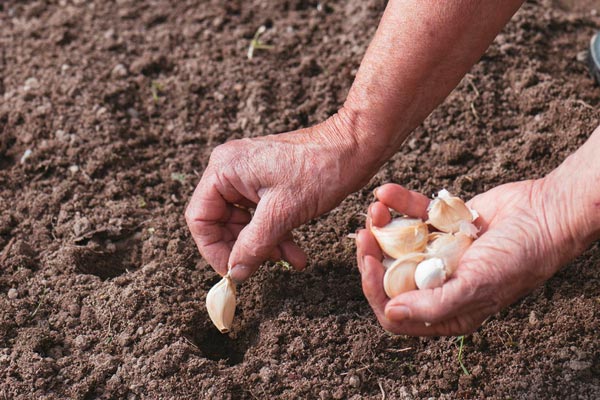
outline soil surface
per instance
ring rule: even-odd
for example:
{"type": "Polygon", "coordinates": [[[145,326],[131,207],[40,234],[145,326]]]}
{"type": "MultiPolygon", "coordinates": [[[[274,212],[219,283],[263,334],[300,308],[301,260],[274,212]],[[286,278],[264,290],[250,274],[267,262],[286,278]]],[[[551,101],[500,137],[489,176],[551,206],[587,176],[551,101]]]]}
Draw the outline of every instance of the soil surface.
{"type": "Polygon", "coordinates": [[[222,335],[212,326],[204,307],[205,293],[219,278],[198,255],[186,227],[182,213],[214,147],[228,140],[291,130],[320,122],[340,108],[384,7],[384,1],[165,1],[3,0],[0,4],[0,399],[68,398],[337,399],[489,398],[494,399],[600,399],[600,247],[598,243],[535,292],[488,320],[478,331],[464,339],[462,361],[469,374],[460,369],[457,338],[415,338],[388,335],[378,325],[361,291],[353,241],[345,237],[364,224],[363,216],[376,186],[392,180],[429,195],[442,187],[468,198],[504,182],[544,176],[586,140],[598,123],[600,90],[591,80],[581,55],[600,22],[592,2],[527,3],[447,100],[410,137],[401,151],[359,192],[352,195],[335,210],[295,232],[310,258],[308,271],[299,274],[269,263],[239,290],[238,309],[232,334],[222,335]],[[245,58],[249,42],[260,25],[268,28],[261,40],[275,48],[256,52],[252,61],[245,58]]]}

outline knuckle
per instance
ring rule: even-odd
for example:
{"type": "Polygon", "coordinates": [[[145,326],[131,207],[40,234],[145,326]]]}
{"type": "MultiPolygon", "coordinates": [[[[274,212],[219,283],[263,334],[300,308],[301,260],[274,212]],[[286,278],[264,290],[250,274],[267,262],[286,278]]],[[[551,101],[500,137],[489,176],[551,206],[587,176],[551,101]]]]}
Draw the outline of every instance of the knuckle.
{"type": "Polygon", "coordinates": [[[193,208],[189,205],[188,205],[185,210],[184,215],[188,227],[191,227],[192,223],[193,223],[195,218],[195,214],[193,208]]]}

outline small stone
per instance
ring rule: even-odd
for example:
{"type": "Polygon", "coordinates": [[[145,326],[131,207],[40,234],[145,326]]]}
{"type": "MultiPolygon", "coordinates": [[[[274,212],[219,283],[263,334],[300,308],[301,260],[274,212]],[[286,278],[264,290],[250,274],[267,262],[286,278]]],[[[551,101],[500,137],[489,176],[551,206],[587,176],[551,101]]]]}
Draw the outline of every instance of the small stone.
{"type": "Polygon", "coordinates": [[[88,347],[88,342],[85,336],[81,335],[78,335],[74,340],[74,342],[75,346],[81,349],[84,349],[88,347]]]}
{"type": "Polygon", "coordinates": [[[112,28],[111,28],[106,31],[105,31],[104,35],[103,35],[106,40],[111,40],[115,38],[116,38],[115,30],[112,28]]]}
{"type": "Polygon", "coordinates": [[[113,67],[113,68],[111,72],[111,76],[115,78],[122,78],[127,76],[128,74],[127,68],[122,64],[118,64],[113,67]]]}
{"type": "Polygon", "coordinates": [[[126,347],[130,345],[131,344],[133,340],[129,334],[125,332],[124,332],[120,334],[119,334],[116,340],[117,344],[122,347],[126,347]]]}
{"type": "Polygon", "coordinates": [[[539,322],[535,313],[536,312],[532,310],[529,315],[529,324],[531,325],[535,325],[539,322]]]}
{"type": "Polygon", "coordinates": [[[588,55],[588,51],[581,51],[577,53],[576,58],[578,62],[586,62],[588,55]]]}
{"type": "Polygon", "coordinates": [[[319,393],[319,399],[322,400],[329,400],[331,399],[331,395],[329,391],[325,390],[321,390],[319,393]]]}
{"type": "Polygon", "coordinates": [[[355,375],[351,375],[349,378],[348,382],[351,387],[355,388],[359,388],[361,384],[360,378],[359,377],[355,375]]]}
{"type": "Polygon", "coordinates": [[[18,291],[16,289],[12,288],[10,289],[9,289],[7,294],[8,298],[12,300],[17,298],[18,296],[18,291]]]}
{"type": "Polygon", "coordinates": [[[26,79],[23,89],[26,91],[37,89],[40,87],[40,84],[38,80],[34,77],[29,77],[31,78],[26,79]]]}
{"type": "Polygon", "coordinates": [[[259,374],[260,378],[263,383],[270,383],[273,379],[274,378],[274,374],[273,370],[266,366],[265,366],[260,369],[259,374]]]}
{"type": "Polygon", "coordinates": [[[76,165],[72,165],[69,167],[69,171],[73,174],[77,173],[79,171],[79,167],[76,165]]]}
{"type": "Polygon", "coordinates": [[[27,161],[28,158],[32,155],[32,151],[31,149],[27,149],[23,154],[20,160],[20,163],[23,164],[27,161]]]}
{"type": "Polygon", "coordinates": [[[76,220],[73,226],[73,231],[74,233],[77,237],[81,236],[91,230],[91,224],[87,217],[81,217],[76,220]]]}

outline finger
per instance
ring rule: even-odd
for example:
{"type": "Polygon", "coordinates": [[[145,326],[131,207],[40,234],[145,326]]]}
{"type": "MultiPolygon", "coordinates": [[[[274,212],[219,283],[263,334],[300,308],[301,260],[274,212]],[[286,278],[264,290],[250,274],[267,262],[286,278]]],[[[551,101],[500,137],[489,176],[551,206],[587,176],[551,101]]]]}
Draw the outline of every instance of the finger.
{"type": "Polygon", "coordinates": [[[239,235],[240,232],[245,228],[246,224],[228,224],[223,227],[227,232],[225,240],[230,241],[235,241],[239,235]]]}
{"type": "Polygon", "coordinates": [[[365,255],[362,260],[362,274],[361,272],[362,288],[365,296],[369,304],[380,322],[387,329],[385,322],[386,319],[384,310],[388,299],[383,288],[383,283],[384,269],[380,261],[369,255],[365,255]]]}
{"type": "Polygon", "coordinates": [[[371,256],[378,260],[382,260],[383,255],[379,246],[376,240],[370,231],[366,229],[360,229],[356,235],[357,255],[359,262],[367,255],[371,256]]]}
{"type": "Polygon", "coordinates": [[[385,314],[388,319],[395,322],[408,321],[414,321],[424,323],[436,323],[453,318],[461,314],[465,314],[473,311],[472,304],[479,308],[479,299],[473,298],[473,291],[468,289],[465,284],[464,280],[455,278],[450,280],[440,287],[433,289],[418,290],[406,292],[399,295],[390,300],[387,305],[385,310],[385,314]]]}
{"type": "Polygon", "coordinates": [[[407,215],[411,217],[417,217],[423,219],[427,219],[427,208],[431,200],[419,193],[407,189],[397,184],[385,184],[375,190],[375,195],[377,199],[387,206],[399,212],[407,215]]]}
{"type": "Polygon", "coordinates": [[[231,246],[228,242],[230,235],[224,227],[222,223],[230,220],[235,223],[244,223],[248,221],[249,213],[230,204],[241,201],[243,197],[234,188],[223,181],[208,168],[200,180],[186,209],[185,218],[193,238],[201,255],[219,274],[223,275],[227,274],[227,264],[231,250],[231,246]]]}
{"type": "Polygon", "coordinates": [[[296,270],[300,271],[305,269],[307,264],[307,258],[305,252],[292,240],[284,240],[279,246],[282,253],[282,257],[292,265],[296,270]]]}
{"type": "Polygon", "coordinates": [[[369,206],[368,212],[368,216],[373,226],[380,227],[384,226],[391,221],[391,215],[388,207],[380,202],[375,202],[369,206]]]}
{"type": "Polygon", "coordinates": [[[458,318],[454,318],[435,324],[427,324],[420,322],[406,321],[398,323],[393,321],[388,321],[387,325],[382,323],[382,326],[387,330],[395,334],[411,336],[457,336],[472,333],[475,329],[481,325],[482,319],[479,323],[475,323],[471,325],[464,325],[458,318]]]}
{"type": "Polygon", "coordinates": [[[282,240],[286,233],[285,223],[288,219],[289,208],[282,207],[278,205],[276,193],[266,193],[260,200],[253,217],[249,224],[241,231],[232,249],[229,259],[229,263],[232,267],[231,274],[232,279],[239,283],[243,282],[253,273],[254,273],[263,262],[271,257],[273,251],[282,240]]]}
{"type": "Polygon", "coordinates": [[[250,222],[251,218],[251,214],[246,210],[234,205],[228,204],[227,207],[227,211],[220,221],[221,222],[229,224],[246,224],[250,222]]]}

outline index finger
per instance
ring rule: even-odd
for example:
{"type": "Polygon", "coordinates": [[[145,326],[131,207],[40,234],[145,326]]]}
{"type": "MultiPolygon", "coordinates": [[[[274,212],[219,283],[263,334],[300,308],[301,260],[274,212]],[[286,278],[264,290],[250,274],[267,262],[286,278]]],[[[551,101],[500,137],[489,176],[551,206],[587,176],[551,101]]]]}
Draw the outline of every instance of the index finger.
{"type": "Polygon", "coordinates": [[[418,217],[424,220],[428,219],[427,208],[430,202],[430,199],[420,193],[409,190],[400,185],[389,183],[381,186],[375,190],[375,195],[379,201],[386,206],[411,217],[418,217]]]}
{"type": "Polygon", "coordinates": [[[246,224],[248,220],[248,213],[234,206],[233,202],[239,202],[243,196],[235,192],[231,193],[231,188],[224,187],[222,181],[214,174],[207,170],[199,182],[187,207],[185,215],[188,226],[199,251],[205,260],[221,275],[225,275],[228,269],[227,264],[232,247],[231,238],[231,232],[225,228],[224,224],[246,224]],[[222,193],[229,191],[228,196],[228,200],[222,193]]]}

